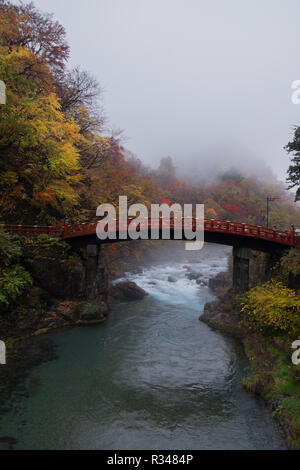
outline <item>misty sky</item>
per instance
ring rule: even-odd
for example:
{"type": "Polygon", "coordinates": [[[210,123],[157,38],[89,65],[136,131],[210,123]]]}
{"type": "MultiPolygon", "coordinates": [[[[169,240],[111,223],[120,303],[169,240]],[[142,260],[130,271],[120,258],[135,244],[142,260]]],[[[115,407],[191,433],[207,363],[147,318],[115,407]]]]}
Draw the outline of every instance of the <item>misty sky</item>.
{"type": "Polygon", "coordinates": [[[104,106],[112,127],[124,129],[127,140],[125,144],[147,164],[157,167],[161,157],[171,155],[179,167],[192,173],[201,172],[202,167],[228,166],[233,162],[259,170],[260,162],[265,161],[283,181],[289,160],[283,148],[291,138],[293,125],[300,125],[300,107],[291,103],[291,83],[300,78],[300,0],[40,0],[35,0],[36,7],[51,12],[66,28],[68,41],[71,47],[71,66],[79,65],[93,74],[104,89],[104,106]]]}

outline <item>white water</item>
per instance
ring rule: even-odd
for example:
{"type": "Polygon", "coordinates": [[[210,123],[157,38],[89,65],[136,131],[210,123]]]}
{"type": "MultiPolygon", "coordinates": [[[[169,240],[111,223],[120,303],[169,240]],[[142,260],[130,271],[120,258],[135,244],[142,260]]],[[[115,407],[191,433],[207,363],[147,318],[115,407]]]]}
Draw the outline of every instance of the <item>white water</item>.
{"type": "Polygon", "coordinates": [[[128,280],[132,281],[142,288],[154,299],[171,305],[181,305],[199,308],[200,298],[203,305],[203,299],[213,298],[208,288],[208,281],[220,272],[228,271],[228,260],[226,254],[230,252],[229,248],[216,246],[215,248],[221,256],[212,256],[211,248],[207,246],[200,252],[195,252],[193,263],[186,262],[173,262],[169,265],[165,263],[144,268],[142,272],[137,274],[127,273],[125,277],[117,282],[128,280]],[[201,273],[201,285],[197,284],[196,280],[192,280],[188,279],[187,275],[189,271],[188,268],[197,273],[201,273]],[[170,276],[178,280],[176,282],[168,282],[170,276]]]}

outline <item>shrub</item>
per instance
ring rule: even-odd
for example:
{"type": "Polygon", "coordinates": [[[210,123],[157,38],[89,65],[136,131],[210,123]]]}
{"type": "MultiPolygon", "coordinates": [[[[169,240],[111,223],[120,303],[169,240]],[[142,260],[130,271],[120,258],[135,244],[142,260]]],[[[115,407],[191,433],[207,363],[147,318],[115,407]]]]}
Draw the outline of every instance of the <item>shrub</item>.
{"type": "Polygon", "coordinates": [[[281,258],[281,265],[284,271],[288,272],[286,273],[291,273],[295,276],[300,275],[300,250],[295,248],[292,248],[286,255],[281,258]]]}
{"type": "Polygon", "coordinates": [[[19,238],[12,236],[0,230],[0,307],[2,310],[7,308],[15,302],[27,289],[33,283],[30,275],[23,267],[18,264],[19,258],[21,254],[21,247],[19,238]]]}
{"type": "Polygon", "coordinates": [[[0,278],[0,307],[8,307],[18,299],[27,289],[32,284],[32,280],[30,275],[23,267],[16,265],[1,271],[0,278]]]}
{"type": "Polygon", "coordinates": [[[57,246],[66,249],[64,250],[69,250],[70,248],[68,244],[64,241],[57,237],[50,236],[46,234],[41,234],[36,238],[35,243],[39,245],[53,246],[57,246]]]}
{"type": "Polygon", "coordinates": [[[272,329],[278,331],[284,331],[290,333],[300,333],[300,296],[293,290],[288,288],[278,281],[272,280],[264,284],[251,289],[246,295],[245,300],[240,303],[242,307],[241,311],[245,313],[249,321],[261,329],[272,329]]]}
{"type": "Polygon", "coordinates": [[[21,249],[19,241],[5,232],[0,230],[0,266],[8,266],[12,263],[17,261],[21,254],[21,249]]]}

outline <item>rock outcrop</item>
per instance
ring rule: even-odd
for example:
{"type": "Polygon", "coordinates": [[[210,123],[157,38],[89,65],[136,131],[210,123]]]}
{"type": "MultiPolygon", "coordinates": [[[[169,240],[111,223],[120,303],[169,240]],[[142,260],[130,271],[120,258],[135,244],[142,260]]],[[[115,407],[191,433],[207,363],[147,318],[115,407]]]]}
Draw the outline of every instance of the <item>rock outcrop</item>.
{"type": "Polygon", "coordinates": [[[36,245],[24,245],[20,263],[30,273],[35,285],[23,296],[22,301],[14,306],[8,314],[0,315],[0,326],[1,338],[18,338],[41,334],[57,328],[78,325],[90,325],[103,322],[109,313],[109,308],[107,303],[108,293],[108,278],[105,267],[101,263],[99,252],[92,259],[88,256],[88,252],[75,253],[68,250],[65,243],[58,243],[54,246],[36,245]]]}
{"type": "Polygon", "coordinates": [[[209,288],[215,292],[217,289],[226,287],[228,288],[231,286],[232,282],[231,278],[231,274],[227,272],[222,272],[218,274],[214,277],[215,278],[210,279],[208,284],[209,288]]]}
{"type": "Polygon", "coordinates": [[[50,247],[26,246],[23,248],[22,263],[29,272],[36,284],[54,298],[61,300],[97,300],[106,301],[108,290],[108,277],[105,268],[96,255],[94,258],[89,258],[86,253],[81,253],[81,255],[66,251],[63,245],[50,247]],[[92,259],[93,263],[89,262],[92,259]]]}
{"type": "Polygon", "coordinates": [[[127,300],[132,301],[139,300],[143,299],[146,295],[148,295],[146,291],[138,286],[133,282],[128,281],[124,281],[114,285],[110,287],[109,292],[109,296],[116,300],[127,300]]]}
{"type": "Polygon", "coordinates": [[[223,298],[212,302],[206,303],[204,309],[204,313],[200,316],[200,320],[205,323],[212,328],[216,329],[235,337],[240,337],[241,335],[239,327],[239,312],[235,311],[233,307],[233,301],[232,296],[229,291],[223,298]]]}

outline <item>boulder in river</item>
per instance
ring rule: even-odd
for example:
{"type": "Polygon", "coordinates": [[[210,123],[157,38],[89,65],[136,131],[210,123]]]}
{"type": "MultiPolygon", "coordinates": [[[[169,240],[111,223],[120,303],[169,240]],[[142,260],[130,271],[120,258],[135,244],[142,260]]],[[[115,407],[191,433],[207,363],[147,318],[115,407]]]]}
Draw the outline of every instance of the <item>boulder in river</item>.
{"type": "Polygon", "coordinates": [[[130,300],[128,301],[140,300],[144,298],[144,297],[149,294],[143,289],[138,286],[133,282],[129,281],[125,281],[114,285],[110,287],[109,293],[110,297],[111,297],[116,300],[130,300]]]}
{"type": "Polygon", "coordinates": [[[177,281],[177,279],[173,276],[169,276],[168,278],[168,282],[172,283],[176,283],[177,281]]]}
{"type": "Polygon", "coordinates": [[[105,321],[109,311],[107,304],[103,302],[93,301],[95,302],[90,302],[86,304],[80,313],[80,317],[77,324],[82,325],[90,325],[104,322],[105,321]]]}
{"type": "Polygon", "coordinates": [[[202,275],[201,273],[196,273],[198,272],[190,271],[192,272],[188,272],[184,275],[190,280],[195,280],[199,279],[202,275]]]}

